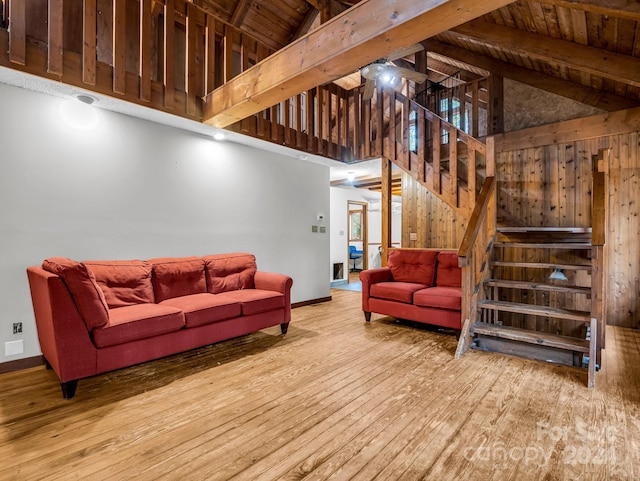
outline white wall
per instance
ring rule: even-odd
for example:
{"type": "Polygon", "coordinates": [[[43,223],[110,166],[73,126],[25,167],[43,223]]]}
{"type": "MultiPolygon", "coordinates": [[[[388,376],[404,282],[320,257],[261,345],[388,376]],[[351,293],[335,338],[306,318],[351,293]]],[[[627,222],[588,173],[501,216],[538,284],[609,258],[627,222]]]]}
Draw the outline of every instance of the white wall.
{"type": "Polygon", "coordinates": [[[189,132],[98,109],[99,124],[85,131],[65,124],[59,110],[62,99],[0,84],[0,259],[0,362],[40,355],[25,269],[51,256],[64,256],[76,259],[146,259],[158,256],[182,256],[244,251],[256,254],[259,270],[287,273],[294,279],[292,302],[297,302],[329,296],[326,267],[329,262],[329,235],[310,232],[320,213],[329,226],[329,168],[229,142],[218,142],[189,132]],[[24,339],[24,354],[4,356],[5,341],[24,339]],[[12,323],[23,321],[23,335],[12,335],[12,323]]]}
{"type": "MultiPolygon", "coordinates": [[[[348,201],[368,202],[368,244],[381,244],[381,193],[349,187],[331,187],[330,192],[331,214],[331,222],[330,227],[331,237],[329,275],[333,281],[333,263],[344,263],[344,279],[348,279],[348,270],[351,263],[348,257],[348,201]]],[[[392,218],[392,243],[400,244],[402,227],[401,209],[395,209],[392,218]]],[[[381,258],[376,245],[370,245],[368,256],[369,268],[380,267],[381,258]]],[[[401,202],[401,197],[394,197],[392,201],[396,205],[401,202]]]]}

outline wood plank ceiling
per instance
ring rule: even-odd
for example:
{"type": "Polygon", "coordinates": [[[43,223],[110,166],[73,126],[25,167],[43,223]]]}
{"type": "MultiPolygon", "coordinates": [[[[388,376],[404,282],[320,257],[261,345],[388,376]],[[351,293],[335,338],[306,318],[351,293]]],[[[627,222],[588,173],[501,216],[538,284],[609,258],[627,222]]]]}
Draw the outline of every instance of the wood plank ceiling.
{"type": "MultiPolygon", "coordinates": [[[[628,0],[519,0],[423,41],[428,53],[427,62],[429,78],[436,81],[459,71],[463,79],[472,79],[489,72],[608,111],[614,111],[640,105],[640,2],[628,0]]],[[[310,0],[191,0],[195,3],[277,51],[361,1],[310,0]]],[[[349,66],[342,74],[353,73],[349,66]]],[[[359,84],[351,79],[351,86],[359,84]]],[[[410,67],[405,60],[404,67],[410,67]]]]}
{"type": "MultiPolygon", "coordinates": [[[[438,73],[455,71],[463,67],[469,72],[477,71],[478,67],[609,111],[639,105],[640,98],[640,2],[628,0],[519,0],[425,41],[429,54],[428,69],[438,73]]],[[[277,50],[289,44],[360,1],[316,0],[191,0],[195,4],[277,50]]],[[[344,75],[353,69],[345,68],[344,75]]]]}

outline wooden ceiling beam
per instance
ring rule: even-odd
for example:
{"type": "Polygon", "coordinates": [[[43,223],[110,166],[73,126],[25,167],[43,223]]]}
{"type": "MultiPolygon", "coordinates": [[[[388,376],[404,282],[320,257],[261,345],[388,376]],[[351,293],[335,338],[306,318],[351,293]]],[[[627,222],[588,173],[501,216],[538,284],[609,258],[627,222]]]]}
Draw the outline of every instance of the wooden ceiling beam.
{"type": "Polygon", "coordinates": [[[230,22],[233,26],[238,27],[242,24],[250,6],[250,0],[239,0],[233,13],[231,17],[230,22]]]}
{"type": "Polygon", "coordinates": [[[301,92],[341,77],[379,58],[387,56],[398,49],[430,37],[508,4],[512,0],[458,0],[454,1],[434,0],[417,2],[413,0],[364,0],[305,36],[283,48],[255,66],[239,75],[206,96],[203,120],[208,124],[218,127],[225,127],[274,105],[301,92]]]}
{"type": "Polygon", "coordinates": [[[521,30],[490,23],[480,20],[475,20],[455,28],[449,34],[470,42],[519,54],[548,63],[577,70],[635,86],[640,88],[640,58],[582,45],[572,42],[527,32],[521,30]]]}
{"type": "Polygon", "coordinates": [[[630,19],[636,21],[640,21],[640,2],[627,0],[539,0],[535,0],[539,3],[576,10],[581,10],[586,12],[593,13],[616,18],[621,18],[630,19]]]}
{"type": "Polygon", "coordinates": [[[447,58],[466,63],[473,63],[480,67],[497,75],[568,98],[599,109],[610,112],[638,106],[638,102],[558,78],[540,72],[504,62],[489,56],[478,54],[471,51],[436,40],[432,39],[425,42],[429,52],[447,58]]]}

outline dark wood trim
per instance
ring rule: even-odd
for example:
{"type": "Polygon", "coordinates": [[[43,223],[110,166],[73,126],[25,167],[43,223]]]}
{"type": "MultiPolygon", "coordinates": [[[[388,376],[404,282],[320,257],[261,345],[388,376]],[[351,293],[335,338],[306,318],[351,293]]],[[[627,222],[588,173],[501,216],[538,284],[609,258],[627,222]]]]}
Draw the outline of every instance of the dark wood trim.
{"type": "Polygon", "coordinates": [[[294,303],[291,304],[292,309],[301,307],[320,303],[327,302],[332,300],[332,296],[328,296],[326,297],[320,298],[294,303]]]}
{"type": "Polygon", "coordinates": [[[39,366],[44,365],[45,361],[43,355],[26,358],[0,363],[0,374],[2,374],[17,371],[39,366]]]}

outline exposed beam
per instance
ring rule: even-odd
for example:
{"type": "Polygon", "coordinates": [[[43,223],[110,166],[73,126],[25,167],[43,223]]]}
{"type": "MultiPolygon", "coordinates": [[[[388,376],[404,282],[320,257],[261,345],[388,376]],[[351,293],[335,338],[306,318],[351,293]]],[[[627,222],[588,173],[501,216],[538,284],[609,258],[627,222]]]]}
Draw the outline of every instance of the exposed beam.
{"type": "Polygon", "coordinates": [[[305,17],[292,37],[292,41],[296,40],[308,33],[311,29],[319,14],[319,11],[314,8],[310,8],[305,17]]]}
{"type": "Polygon", "coordinates": [[[489,56],[478,54],[471,51],[431,39],[426,42],[427,49],[431,52],[443,57],[466,63],[473,63],[479,67],[498,75],[562,96],[605,111],[615,111],[638,106],[638,102],[591,88],[539,72],[501,61],[489,56]]]}
{"type": "Polygon", "coordinates": [[[452,30],[449,34],[467,41],[524,55],[545,62],[577,70],[635,86],[640,88],[640,58],[630,56],[532,33],[479,20],[475,20],[452,30]]]}
{"type": "Polygon", "coordinates": [[[250,6],[250,0],[239,0],[239,1],[231,17],[230,22],[233,26],[238,27],[242,24],[250,6]]]}
{"type": "Polygon", "coordinates": [[[287,46],[207,95],[204,116],[204,122],[217,127],[225,127],[311,88],[329,82],[377,59],[388,55],[400,48],[415,43],[508,4],[512,0],[431,0],[417,2],[413,0],[364,0],[300,39],[287,46]]]}
{"type": "Polygon", "coordinates": [[[640,2],[631,0],[535,0],[540,3],[593,13],[616,18],[624,18],[637,21],[640,20],[640,2]]]}

